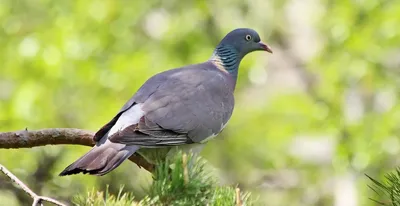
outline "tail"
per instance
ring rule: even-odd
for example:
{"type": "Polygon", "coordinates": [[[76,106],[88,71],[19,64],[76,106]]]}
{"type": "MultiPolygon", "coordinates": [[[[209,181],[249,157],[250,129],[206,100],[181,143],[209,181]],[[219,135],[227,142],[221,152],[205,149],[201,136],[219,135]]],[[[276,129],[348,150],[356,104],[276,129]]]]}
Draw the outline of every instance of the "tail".
{"type": "Polygon", "coordinates": [[[113,143],[108,141],[103,144],[99,146],[96,146],[83,156],[70,165],[62,171],[59,175],[62,176],[77,174],[81,172],[84,174],[96,175],[101,176],[111,171],[120,165],[123,161],[131,156],[140,147],[136,146],[128,146],[117,143],[113,143]]]}

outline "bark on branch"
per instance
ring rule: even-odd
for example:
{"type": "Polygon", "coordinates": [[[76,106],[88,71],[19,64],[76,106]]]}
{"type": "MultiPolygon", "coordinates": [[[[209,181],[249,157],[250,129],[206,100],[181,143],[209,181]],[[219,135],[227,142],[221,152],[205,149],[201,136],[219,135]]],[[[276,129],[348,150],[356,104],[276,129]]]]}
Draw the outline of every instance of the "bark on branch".
{"type": "MultiPolygon", "coordinates": [[[[40,146],[51,145],[70,144],[75,145],[94,146],[94,142],[92,138],[94,134],[93,132],[85,130],[70,128],[54,128],[50,129],[44,129],[32,131],[25,130],[12,132],[6,132],[0,133],[0,148],[10,149],[23,148],[30,148],[40,146]]],[[[137,154],[133,154],[129,159],[140,167],[152,172],[155,166],[147,162],[144,158],[137,154]]]]}
{"type": "Polygon", "coordinates": [[[32,206],[35,206],[42,205],[42,202],[49,202],[55,204],[53,205],[62,206],[66,206],[66,205],[54,199],[47,197],[38,195],[35,193],[27,186],[21,181],[13,174],[3,166],[0,163],[0,172],[1,172],[6,175],[9,179],[22,188],[22,190],[28,194],[30,195],[33,200],[32,206]]]}

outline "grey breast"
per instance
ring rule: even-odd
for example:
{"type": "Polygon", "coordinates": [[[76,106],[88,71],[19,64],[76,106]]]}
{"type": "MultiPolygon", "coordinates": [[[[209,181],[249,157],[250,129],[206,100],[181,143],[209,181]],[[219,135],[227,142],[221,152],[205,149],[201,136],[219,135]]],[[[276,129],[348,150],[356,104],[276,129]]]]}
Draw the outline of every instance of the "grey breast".
{"type": "Polygon", "coordinates": [[[234,105],[233,89],[234,87],[233,82],[229,75],[213,67],[212,63],[202,63],[204,64],[193,65],[183,68],[168,71],[155,76],[143,85],[136,94],[134,98],[137,103],[143,103],[142,109],[146,112],[145,118],[165,129],[180,133],[187,134],[190,139],[194,142],[200,142],[208,137],[219,133],[231,116],[234,105]]]}

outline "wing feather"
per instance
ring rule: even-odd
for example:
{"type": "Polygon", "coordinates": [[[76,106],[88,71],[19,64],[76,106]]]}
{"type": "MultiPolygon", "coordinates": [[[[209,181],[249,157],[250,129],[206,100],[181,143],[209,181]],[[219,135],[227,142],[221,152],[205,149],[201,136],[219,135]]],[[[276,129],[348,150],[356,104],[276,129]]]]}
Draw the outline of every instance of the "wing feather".
{"type": "Polygon", "coordinates": [[[140,104],[143,111],[143,115],[137,124],[133,124],[123,128],[113,134],[109,134],[108,139],[113,142],[129,145],[138,145],[142,147],[160,147],[187,144],[197,142],[201,142],[211,136],[220,132],[232,114],[234,101],[233,96],[234,82],[224,73],[217,69],[211,68],[209,64],[204,63],[199,65],[194,65],[161,73],[150,78],[124,106],[120,111],[113,119],[97,132],[94,138],[98,141],[117,123],[122,114],[136,104],[140,104]]]}

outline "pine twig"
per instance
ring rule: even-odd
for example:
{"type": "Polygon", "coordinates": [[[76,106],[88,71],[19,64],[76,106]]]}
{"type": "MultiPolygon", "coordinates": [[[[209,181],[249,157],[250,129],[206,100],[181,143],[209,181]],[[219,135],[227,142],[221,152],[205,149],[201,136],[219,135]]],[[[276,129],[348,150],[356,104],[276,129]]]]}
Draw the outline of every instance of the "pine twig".
{"type": "Polygon", "coordinates": [[[0,163],[0,171],[8,177],[11,181],[15,183],[25,192],[29,194],[29,196],[31,196],[33,200],[32,206],[42,205],[42,201],[44,201],[52,203],[55,205],[60,206],[66,206],[66,205],[54,199],[48,197],[42,196],[40,196],[35,193],[27,186],[21,181],[13,174],[7,169],[2,165],[0,163]]]}
{"type": "Polygon", "coordinates": [[[184,182],[186,186],[189,182],[189,174],[187,166],[188,158],[186,153],[183,153],[182,158],[183,172],[184,172],[183,176],[184,174],[184,182]]]}
{"type": "Polygon", "coordinates": [[[240,193],[240,189],[238,186],[235,191],[236,191],[236,199],[235,197],[236,201],[236,206],[242,206],[243,205],[242,202],[240,193]]]}

